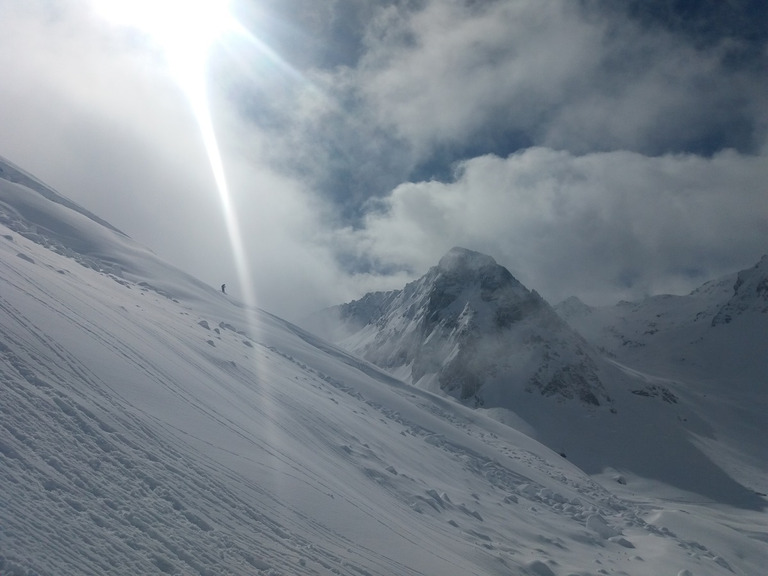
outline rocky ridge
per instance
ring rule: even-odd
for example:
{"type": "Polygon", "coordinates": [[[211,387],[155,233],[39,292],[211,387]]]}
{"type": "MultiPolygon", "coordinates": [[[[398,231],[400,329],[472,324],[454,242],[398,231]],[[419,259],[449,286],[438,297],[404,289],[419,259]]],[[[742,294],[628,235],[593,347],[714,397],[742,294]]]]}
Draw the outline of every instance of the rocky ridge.
{"type": "Polygon", "coordinates": [[[489,256],[459,247],[452,249],[422,277],[399,290],[367,294],[361,299],[325,311],[324,316],[338,319],[337,341],[345,348],[421,387],[439,389],[466,402],[488,407],[504,405],[521,392],[534,393],[562,400],[575,400],[594,407],[610,404],[611,400],[599,377],[596,356],[589,344],[567,325],[538,293],[525,287],[506,269],[489,256]]]}

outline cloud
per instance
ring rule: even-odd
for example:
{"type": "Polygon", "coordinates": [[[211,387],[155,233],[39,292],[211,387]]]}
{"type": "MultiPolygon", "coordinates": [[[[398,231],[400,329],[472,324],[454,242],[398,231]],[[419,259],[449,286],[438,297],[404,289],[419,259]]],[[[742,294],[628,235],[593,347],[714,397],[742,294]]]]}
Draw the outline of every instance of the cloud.
{"type": "Polygon", "coordinates": [[[605,3],[528,0],[480,2],[450,1],[325,3],[321,8],[304,0],[291,0],[281,12],[297,14],[290,34],[272,34],[287,51],[289,62],[301,62],[299,79],[287,83],[272,76],[238,80],[242,85],[235,103],[254,130],[270,135],[269,164],[301,180],[335,204],[347,220],[360,219],[369,198],[385,195],[402,181],[449,177],[453,163],[484,154],[506,155],[533,145],[582,153],[627,149],[649,155],[690,152],[710,155],[727,147],[754,154],[766,139],[768,97],[754,68],[731,65],[732,37],[700,45],[685,34],[632,17],[632,10],[609,9],[605,3]]]}
{"type": "Polygon", "coordinates": [[[350,235],[355,244],[381,262],[405,262],[421,274],[453,245],[461,245],[492,254],[525,284],[555,302],[575,294],[596,305],[670,291],[687,291],[712,278],[753,264],[768,248],[768,199],[764,184],[768,179],[768,163],[763,156],[745,156],[729,150],[708,158],[687,154],[652,158],[626,151],[577,155],[545,148],[532,148],[505,158],[486,156],[462,162],[453,181],[403,184],[379,204],[379,209],[367,216],[364,228],[350,235]]]}
{"type": "MultiPolygon", "coordinates": [[[[710,277],[751,264],[765,250],[765,141],[768,109],[758,49],[734,65],[727,40],[709,32],[705,43],[596,1],[516,0],[477,2],[453,0],[325,2],[272,0],[236,6],[256,40],[231,39],[211,56],[210,98],[258,305],[290,319],[375,289],[396,288],[427,270],[451,245],[463,245],[492,254],[528,285],[554,300],[575,293],[594,303],[664,290],[685,290],[710,277]]],[[[107,26],[94,17],[86,0],[34,1],[0,2],[0,153],[156,251],[161,256],[216,287],[225,281],[233,298],[242,295],[229,235],[195,118],[158,51],[138,33],[107,26]]]]}
{"type": "MultiPolygon", "coordinates": [[[[752,132],[755,114],[767,101],[759,80],[724,64],[725,47],[717,45],[702,49],[660,28],[645,29],[617,11],[597,11],[588,5],[550,0],[523,0],[511,2],[430,2],[420,11],[404,11],[395,7],[382,11],[377,22],[370,26],[368,50],[358,70],[360,87],[382,125],[389,125],[424,157],[435,147],[449,143],[461,148],[491,132],[523,133],[534,143],[581,153],[596,150],[625,149],[654,154],[699,149],[709,152],[724,147],[754,150],[759,144],[752,132]]],[[[489,149],[485,152],[508,153],[514,150],[489,149]]]]}

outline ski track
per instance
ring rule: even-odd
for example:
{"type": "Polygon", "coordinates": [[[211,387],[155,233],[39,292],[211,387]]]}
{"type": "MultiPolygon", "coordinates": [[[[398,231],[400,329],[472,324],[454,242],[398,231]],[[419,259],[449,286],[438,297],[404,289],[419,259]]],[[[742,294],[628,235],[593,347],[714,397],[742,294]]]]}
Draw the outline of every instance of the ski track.
{"type": "MultiPolygon", "coordinates": [[[[67,316],[67,320],[75,324],[85,332],[109,347],[123,358],[139,367],[146,377],[155,381],[157,385],[166,387],[183,401],[190,404],[228,429],[245,438],[246,434],[232,421],[203,406],[193,398],[183,393],[182,389],[169,383],[173,382],[158,367],[151,364],[135,350],[130,349],[121,341],[116,341],[106,332],[100,331],[80,320],[70,307],[51,306],[48,299],[37,298],[37,302],[47,307],[51,312],[67,316]]],[[[29,349],[42,348],[54,357],[53,363],[41,362],[39,358],[35,359],[40,366],[57,365],[66,369],[78,380],[86,382],[93,391],[99,391],[109,387],[102,381],[98,381],[89,375],[87,370],[61,348],[51,342],[35,336],[45,332],[4,301],[0,307],[6,315],[19,325],[30,327],[29,333],[33,341],[15,342],[19,349],[29,349]]],[[[53,392],[53,407],[50,402],[43,404],[40,398],[26,398],[37,410],[31,408],[30,413],[41,409],[41,414],[51,417],[56,416],[59,420],[53,419],[65,427],[72,428],[70,423],[59,421],[63,416],[57,410],[63,411],[64,415],[77,420],[80,427],[87,426],[77,415],[77,408],[65,400],[66,395],[59,392],[53,392]]],[[[164,475],[155,469],[153,473],[142,473],[139,478],[154,491],[156,487],[167,483],[159,479],[164,475]]],[[[36,385],[40,385],[43,381],[31,376],[32,372],[19,357],[13,357],[10,363],[20,369],[20,374],[36,385]]],[[[177,487],[177,492],[183,492],[194,495],[191,499],[198,503],[207,501],[204,495],[190,488],[189,483],[180,487],[177,478],[173,482],[177,487]]],[[[80,498],[64,496],[64,499],[70,507],[79,512],[84,512],[87,506],[82,503],[89,496],[81,494],[80,498]]],[[[265,451],[274,457],[281,458],[297,471],[306,473],[306,469],[302,469],[297,462],[292,462],[290,458],[272,451],[266,446],[262,445],[254,447],[265,451]]],[[[47,480],[42,483],[49,492],[65,491],[66,482],[47,480]]],[[[31,435],[20,431],[26,427],[20,422],[6,424],[6,429],[16,430],[16,439],[25,439],[31,435]]],[[[108,451],[125,451],[126,447],[114,447],[112,442],[96,438],[92,440],[108,451]]],[[[11,526],[8,531],[20,533],[36,533],[34,526],[11,526]]],[[[331,566],[327,561],[339,562],[338,556],[334,554],[326,554],[330,559],[323,560],[320,556],[316,560],[318,564],[327,568],[331,566]]],[[[186,557],[178,554],[176,549],[160,539],[161,544],[173,551],[189,565],[195,567],[197,563],[186,557]]],[[[157,555],[155,564],[163,571],[171,570],[171,565],[157,555]]],[[[174,461],[173,454],[163,453],[159,456],[153,454],[152,461],[174,461]]],[[[304,480],[308,487],[314,489],[323,485],[319,477],[304,480]]],[[[10,508],[11,516],[15,518],[23,518],[26,507],[10,508]]],[[[185,513],[186,518],[196,525],[206,527],[206,523],[190,513],[185,513]]],[[[108,516],[108,520],[96,520],[97,516],[91,513],[92,519],[98,524],[112,524],[116,519],[113,514],[108,516]]],[[[143,470],[155,468],[144,460],[131,465],[143,470]]],[[[154,442],[154,444],[171,445],[180,443],[172,437],[165,437],[162,442],[154,442]]],[[[143,528],[144,522],[129,515],[128,520],[134,527],[143,528]]],[[[68,438],[66,444],[76,446],[83,443],[83,438],[68,438]]],[[[56,462],[54,466],[60,474],[65,472],[53,456],[47,458],[47,463],[56,462]]],[[[54,525],[67,525],[64,517],[55,517],[54,525]]],[[[9,341],[12,335],[3,329],[2,336],[4,341],[9,341]]],[[[122,398],[117,401],[110,397],[113,405],[124,405],[126,401],[122,398]]],[[[190,470],[190,463],[185,461],[183,466],[176,467],[176,471],[183,469],[190,470]]],[[[6,398],[2,405],[18,405],[18,399],[13,402],[6,398]]],[[[37,532],[37,536],[42,540],[49,538],[50,534],[37,532]]],[[[145,443],[148,439],[138,439],[137,444],[129,444],[128,448],[145,443]]],[[[272,532],[279,533],[286,532],[278,526],[272,526],[272,532]]],[[[98,573],[103,570],[108,570],[107,566],[99,565],[93,573],[98,573]]],[[[126,500],[123,496],[109,498],[108,502],[126,500]]],[[[263,568],[269,564],[261,561],[255,563],[257,568],[263,568]]],[[[174,508],[180,508],[178,497],[173,497],[174,508]]],[[[96,490],[87,484],[84,489],[93,494],[96,490]]],[[[131,474],[124,472],[116,476],[131,478],[131,474]]],[[[221,497],[222,487],[217,485],[215,492],[221,497]]],[[[85,428],[86,435],[92,434],[95,428],[85,428]]],[[[157,530],[152,530],[150,536],[157,540],[157,530]]],[[[402,565],[396,568],[403,573],[409,573],[402,565]]],[[[36,452],[39,448],[35,445],[27,446],[36,452]]],[[[257,516],[252,513],[246,515],[252,520],[257,516]]],[[[36,427],[27,425],[26,428],[33,432],[36,427]]],[[[93,447],[86,444],[86,451],[90,452],[93,447]]],[[[65,549],[57,549],[66,558],[65,549]]],[[[110,428],[100,423],[99,428],[108,429],[110,428]]],[[[211,464],[212,468],[218,469],[219,465],[211,464]]],[[[14,390],[9,388],[4,393],[10,393],[14,390]]],[[[148,431],[148,434],[155,435],[155,431],[148,431]]],[[[196,364],[195,368],[202,368],[201,364],[196,364]]],[[[5,349],[6,355],[10,354],[10,350],[5,349]]],[[[118,394],[112,389],[113,394],[119,398],[118,394]]],[[[35,289],[41,289],[40,285],[35,285],[35,289]]],[[[55,378],[56,374],[50,374],[50,378],[55,378]]],[[[111,494],[105,494],[103,498],[108,498],[111,494]]],[[[194,486],[201,483],[192,481],[194,486]]],[[[56,377],[61,383],[65,380],[56,377]]],[[[52,297],[41,290],[45,296],[52,297]]],[[[165,426],[158,421],[160,427],[165,426]]],[[[358,570],[358,574],[366,571],[358,570]]],[[[208,377],[214,377],[209,372],[208,377]]],[[[5,380],[10,380],[7,374],[5,380]]],[[[22,458],[21,463],[27,463],[22,458]]],[[[188,446],[181,447],[188,450],[188,446]]],[[[93,461],[89,465],[94,466],[93,461]]],[[[4,326],[9,324],[4,322],[4,326]]]]}
{"type": "MultiPolygon", "coordinates": [[[[133,441],[112,433],[105,439],[97,431],[112,431],[111,427],[95,419],[94,415],[72,401],[68,394],[77,395],[73,389],[57,390],[67,381],[52,373],[46,374],[56,385],[46,384],[25,361],[3,344],[2,353],[18,374],[3,373],[3,399],[0,406],[28,405],[23,414],[39,414],[39,422],[24,421],[15,414],[3,412],[3,428],[27,449],[19,452],[3,443],[3,455],[40,478],[48,499],[57,503],[60,513],[52,516],[48,526],[56,526],[55,531],[33,521],[35,502],[17,500],[8,503],[9,523],[4,526],[5,534],[29,534],[34,540],[62,544],[54,547],[56,565],[50,569],[81,572],[90,560],[95,564],[92,574],[108,573],[115,569],[94,557],[84,559],[69,551],[66,534],[87,538],[91,525],[80,531],[70,512],[74,510],[78,519],[88,512],[89,519],[98,526],[120,526],[129,531],[140,530],[167,550],[153,550],[154,565],[133,566],[137,573],[173,571],[173,563],[166,559],[168,550],[191,567],[203,573],[203,563],[182,550],[194,549],[199,545],[175,545],[159,536],[162,532],[175,532],[180,526],[162,522],[167,502],[196,528],[211,531],[208,523],[181,503],[192,500],[199,509],[211,503],[209,493],[216,493],[219,500],[229,491],[222,485],[210,485],[211,479],[193,463],[166,447],[174,444],[174,437],[157,438],[156,432],[124,415],[134,436],[139,429],[145,432],[133,441]],[[56,438],[56,443],[81,449],[81,453],[133,453],[130,461],[115,461],[107,456],[86,462],[71,460],[66,464],[56,457],[57,448],[31,439],[47,437],[56,438]],[[150,497],[150,492],[160,494],[159,501],[155,498],[152,530],[146,521],[113,503],[150,497]],[[106,481],[97,486],[76,471],[84,468],[99,471],[106,481]],[[69,433],[64,439],[55,428],[46,433],[45,417],[69,433]],[[24,387],[11,385],[20,379],[34,385],[36,394],[29,394],[24,387]],[[136,454],[138,447],[147,443],[160,454],[136,454]],[[105,503],[97,513],[86,503],[95,497],[105,503]],[[37,462],[27,461],[21,453],[42,454],[37,462]],[[174,485],[174,493],[160,490],[163,485],[174,485]],[[117,467],[119,472],[105,473],[109,466],[117,467]],[[158,463],[183,461],[172,467],[158,463]],[[103,490],[104,485],[123,489],[103,490]],[[168,469],[175,475],[168,479],[168,469]]],[[[5,329],[0,330],[2,342],[12,342],[17,350],[42,349],[53,356],[53,360],[29,359],[38,366],[54,366],[67,370],[78,381],[87,383],[93,393],[110,387],[96,380],[58,345],[37,335],[46,333],[3,299],[0,308],[9,321],[3,320],[2,327],[12,324],[29,327],[27,341],[14,341],[14,335],[5,329]]],[[[96,332],[65,306],[52,307],[47,300],[36,298],[52,312],[60,314],[134,364],[160,385],[167,385],[164,373],[121,342],[113,342],[107,332],[96,332]]],[[[268,529],[258,529],[252,521],[264,523],[266,519],[243,503],[233,499],[230,508],[243,510],[249,530],[228,530],[229,535],[240,532],[253,534],[250,545],[238,547],[265,549],[264,536],[276,543],[284,543],[288,533],[274,522],[266,522],[268,529]]],[[[330,567],[339,562],[337,554],[322,551],[312,560],[321,566],[330,567]]],[[[266,569],[271,562],[257,559],[243,552],[244,563],[258,569],[266,569]]],[[[206,412],[204,407],[177,389],[171,390],[183,400],[206,412]]],[[[14,484],[16,476],[13,466],[3,467],[3,478],[14,484]]],[[[108,537],[108,547],[119,556],[123,545],[108,537]]],[[[290,547],[298,558],[298,550],[312,549],[306,541],[290,547]]],[[[112,407],[125,405],[124,401],[109,397],[112,407]]],[[[229,548],[238,544],[223,542],[213,548],[229,548]]],[[[117,531],[118,540],[131,542],[129,537],[117,531]]],[[[276,558],[283,565],[286,555],[282,551],[276,558]]],[[[222,422],[232,430],[237,430],[231,423],[222,422]]]]}
{"type": "MultiPolygon", "coordinates": [[[[16,260],[6,252],[0,260],[0,379],[0,494],[14,494],[0,501],[0,574],[127,574],[264,574],[421,575],[433,573],[418,566],[438,565],[454,574],[567,574],[562,564],[581,565],[581,573],[656,574],[657,563],[644,567],[640,554],[673,548],[707,567],[703,574],[739,573],[716,550],[644,519],[658,512],[657,503],[619,498],[584,475],[565,473],[557,454],[518,447],[502,434],[485,428],[460,405],[405,386],[373,367],[299,331],[279,332],[271,328],[251,337],[222,317],[214,330],[200,323],[214,319],[134,283],[119,278],[119,292],[101,289],[117,278],[90,270],[67,271],[73,261],[44,251],[16,260]],[[314,500],[321,511],[344,505],[380,528],[372,531],[421,550],[421,562],[413,566],[395,550],[343,533],[304,505],[314,500]],[[99,356],[110,356],[125,374],[88,361],[99,356]],[[283,483],[302,493],[295,502],[274,489],[283,483]],[[217,403],[205,402],[205,383],[216,382],[217,403]],[[174,408],[139,400],[144,389],[174,408]],[[310,454],[322,455],[329,468],[306,465],[310,454]],[[181,414],[203,421],[203,427],[190,426],[181,414]],[[522,516],[527,524],[504,522],[508,516],[522,516]],[[42,279],[56,274],[55,291],[42,279]],[[606,527],[607,539],[588,526],[606,527]],[[313,364],[315,354],[334,359],[313,364]],[[591,556],[600,567],[582,565],[591,556]]],[[[765,534],[755,530],[751,540],[764,543],[765,534]]]]}

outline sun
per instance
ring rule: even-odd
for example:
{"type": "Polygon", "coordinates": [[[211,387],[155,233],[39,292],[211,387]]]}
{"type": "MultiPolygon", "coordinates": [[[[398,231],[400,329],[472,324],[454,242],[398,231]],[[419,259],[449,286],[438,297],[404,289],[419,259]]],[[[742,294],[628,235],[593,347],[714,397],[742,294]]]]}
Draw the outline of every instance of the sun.
{"type": "Polygon", "coordinates": [[[229,10],[229,0],[90,0],[101,17],[114,25],[137,30],[146,36],[147,43],[160,51],[171,74],[187,97],[199,121],[207,113],[207,72],[208,56],[213,44],[227,33],[236,29],[238,25],[229,10]]]}
{"type": "Polygon", "coordinates": [[[230,24],[229,0],[91,0],[98,13],[106,19],[117,24],[139,28],[170,44],[189,44],[210,41],[225,30],[230,24]]]}
{"type": "Polygon", "coordinates": [[[92,0],[93,5],[102,18],[116,25],[137,29],[147,35],[151,42],[161,49],[172,71],[182,82],[190,81],[190,76],[202,74],[209,50],[214,42],[226,33],[235,29],[236,23],[229,10],[229,0],[92,0]]]}

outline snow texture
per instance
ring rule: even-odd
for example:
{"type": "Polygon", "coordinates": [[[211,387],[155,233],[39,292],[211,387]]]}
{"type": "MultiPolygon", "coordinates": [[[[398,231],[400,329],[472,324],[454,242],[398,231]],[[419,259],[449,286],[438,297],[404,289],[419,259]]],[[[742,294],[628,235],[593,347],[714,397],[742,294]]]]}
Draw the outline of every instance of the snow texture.
{"type": "MultiPolygon", "coordinates": [[[[142,247],[32,179],[24,181],[16,168],[0,162],[0,572],[3,576],[212,574],[313,575],[565,575],[628,574],[758,575],[767,564],[764,500],[733,503],[669,494],[638,476],[626,473],[627,485],[590,475],[526,434],[452,398],[415,387],[309,333],[263,311],[250,309],[165,263],[142,247]]],[[[669,411],[670,403],[628,393],[627,398],[669,411]]],[[[613,433],[604,428],[588,449],[600,452],[613,433]]],[[[510,291],[539,306],[539,298],[511,284],[510,291]]],[[[733,453],[744,469],[755,464],[733,453]]],[[[720,327],[734,333],[738,319],[720,327]]]]}

